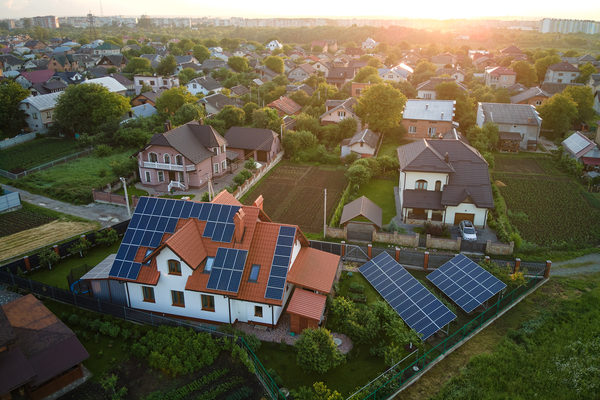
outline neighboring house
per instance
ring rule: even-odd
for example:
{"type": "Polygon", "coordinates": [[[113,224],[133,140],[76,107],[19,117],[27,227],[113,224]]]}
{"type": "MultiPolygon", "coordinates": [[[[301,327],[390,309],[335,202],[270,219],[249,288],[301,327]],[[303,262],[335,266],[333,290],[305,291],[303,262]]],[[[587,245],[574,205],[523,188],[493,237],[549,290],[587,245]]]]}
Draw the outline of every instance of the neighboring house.
{"type": "Polygon", "coordinates": [[[244,86],[240,85],[236,85],[230,89],[232,94],[236,96],[242,96],[245,94],[251,93],[250,92],[250,90],[244,86]]]}
{"type": "Polygon", "coordinates": [[[597,144],[595,143],[580,132],[575,132],[561,143],[564,149],[564,154],[585,165],[585,170],[600,169],[600,150],[597,144]]]}
{"type": "Polygon", "coordinates": [[[463,69],[457,68],[438,68],[436,71],[436,76],[445,75],[449,75],[453,78],[458,82],[462,82],[466,79],[466,74],[463,69]]]}
{"type": "Polygon", "coordinates": [[[12,399],[11,392],[17,393],[18,398],[41,399],[51,395],[84,377],[82,362],[89,358],[89,354],[73,332],[31,293],[2,305],[0,309],[0,378],[0,399],[12,399]]]}
{"type": "Polygon", "coordinates": [[[270,129],[266,129],[239,127],[231,127],[225,134],[225,138],[228,142],[229,150],[238,153],[245,160],[252,158],[256,161],[261,162],[269,162],[279,154],[282,150],[281,140],[278,134],[270,129]]]}
{"type": "Polygon", "coordinates": [[[436,225],[457,225],[464,220],[469,220],[477,227],[485,227],[489,209],[494,207],[488,164],[476,149],[459,140],[424,139],[397,148],[397,153],[400,166],[399,187],[399,207],[402,211],[402,219],[404,223],[421,225],[426,221],[436,225]]]}
{"type": "Polygon", "coordinates": [[[159,90],[143,93],[140,94],[133,98],[131,102],[133,107],[146,104],[150,105],[154,107],[156,106],[156,102],[158,98],[164,91],[164,89],[159,89],[159,90]]]}
{"type": "Polygon", "coordinates": [[[288,80],[291,82],[299,81],[303,81],[313,74],[317,74],[317,69],[316,69],[308,63],[304,63],[299,65],[290,71],[288,75],[288,80]]]}
{"type": "Polygon", "coordinates": [[[517,56],[521,56],[524,55],[523,51],[522,51],[517,47],[513,45],[512,45],[500,50],[500,52],[502,57],[513,56],[513,57],[517,56]]]}
{"type": "Polygon", "coordinates": [[[140,58],[148,59],[150,61],[152,68],[157,68],[160,63],[162,60],[162,56],[161,56],[157,54],[143,54],[139,56],[141,57],[140,58]]]}
{"type": "Polygon", "coordinates": [[[438,68],[442,68],[448,65],[452,67],[454,67],[457,62],[457,60],[455,56],[451,55],[439,55],[437,56],[432,56],[430,62],[434,64],[438,68]]]}
{"type": "Polygon", "coordinates": [[[416,66],[419,60],[421,60],[423,57],[419,54],[416,52],[412,51],[407,53],[399,60],[399,62],[412,67],[416,66]]]}
{"type": "Polygon", "coordinates": [[[431,100],[436,100],[436,86],[442,83],[454,83],[458,86],[461,91],[466,91],[469,89],[462,83],[458,82],[453,78],[449,78],[433,77],[429,80],[421,83],[417,86],[418,97],[422,99],[431,100]]]}
{"type": "Polygon", "coordinates": [[[27,71],[21,71],[19,77],[15,78],[15,82],[19,83],[24,89],[28,89],[35,84],[44,83],[50,79],[54,74],[53,70],[49,70],[45,70],[27,71]]]}
{"type": "Polygon", "coordinates": [[[203,62],[201,66],[202,70],[206,73],[213,70],[218,70],[222,68],[227,68],[225,69],[232,70],[229,66],[226,61],[220,60],[216,60],[208,59],[203,62]]]}
{"type": "Polygon", "coordinates": [[[126,77],[118,73],[111,73],[109,76],[116,80],[122,85],[126,88],[126,96],[134,96],[135,94],[135,87],[134,82],[130,80],[126,77]]]}
{"type": "Polygon", "coordinates": [[[279,75],[278,73],[272,70],[265,65],[261,65],[257,67],[256,67],[254,71],[254,72],[258,74],[262,80],[266,81],[270,81],[274,78],[279,75]]]}
{"type": "Polygon", "coordinates": [[[267,49],[271,51],[275,50],[276,49],[282,49],[283,47],[283,46],[280,42],[276,40],[272,40],[272,41],[268,43],[265,47],[267,49]]]}
{"type": "Polygon", "coordinates": [[[199,188],[207,184],[209,178],[221,176],[227,172],[226,156],[227,144],[226,140],[209,125],[202,125],[197,121],[193,121],[171,130],[168,122],[166,127],[167,131],[160,134],[155,134],[146,147],[137,154],[141,182],[143,186],[161,192],[166,192],[173,188],[184,190],[192,188],[199,188]]]}
{"type": "Polygon", "coordinates": [[[334,67],[334,66],[333,62],[321,61],[315,62],[312,66],[317,72],[322,72],[323,77],[327,77],[330,70],[330,69],[334,67]]]}
{"type": "Polygon", "coordinates": [[[350,58],[359,58],[367,53],[362,49],[360,48],[347,48],[345,51],[345,55],[349,57],[350,58]]]}
{"type": "Polygon", "coordinates": [[[335,67],[330,69],[328,75],[326,79],[326,83],[336,86],[338,88],[340,88],[351,81],[355,77],[355,72],[354,68],[348,67],[335,67]]]}
{"type": "Polygon", "coordinates": [[[580,70],[567,62],[562,62],[560,63],[554,64],[548,67],[546,73],[545,77],[544,82],[555,83],[575,83],[581,72],[580,70]]]}
{"type": "Polygon", "coordinates": [[[142,117],[149,117],[157,114],[157,109],[150,104],[143,104],[131,108],[123,122],[127,121],[131,119],[136,119],[142,117]]]}
{"type": "Polygon", "coordinates": [[[84,81],[84,76],[79,72],[76,71],[72,72],[55,72],[53,76],[48,81],[56,80],[60,80],[67,85],[78,84],[84,81]]]}
{"type": "Polygon", "coordinates": [[[125,68],[129,61],[124,55],[120,54],[113,54],[109,55],[103,55],[101,59],[98,61],[97,66],[107,68],[115,67],[119,72],[124,68],[125,68]]]}
{"type": "Polygon", "coordinates": [[[350,92],[352,97],[361,97],[364,90],[365,90],[370,87],[376,85],[374,84],[368,83],[364,83],[352,82],[351,84],[351,88],[350,92]]]}
{"type": "Polygon", "coordinates": [[[472,63],[476,70],[479,71],[484,71],[488,68],[498,67],[498,63],[490,56],[482,56],[475,59],[474,59],[472,63]]]}
{"type": "Polygon", "coordinates": [[[303,84],[301,85],[286,85],[286,95],[299,90],[303,91],[310,97],[314,93],[315,89],[314,89],[310,86],[307,84],[303,84]]]}
{"type": "Polygon", "coordinates": [[[103,55],[120,54],[121,49],[119,46],[108,43],[103,43],[93,49],[93,54],[99,55],[103,55]]]}
{"type": "Polygon", "coordinates": [[[19,109],[24,111],[26,115],[25,121],[28,125],[30,131],[34,131],[45,132],[52,123],[52,116],[58,97],[63,93],[61,92],[54,93],[29,97],[21,101],[19,105],[19,109]]]}
{"type": "Polygon", "coordinates": [[[50,80],[46,82],[38,83],[33,85],[29,89],[33,96],[41,95],[59,92],[63,91],[69,86],[60,80],[50,80]]]}
{"type": "Polygon", "coordinates": [[[197,64],[200,62],[192,55],[184,55],[180,56],[174,56],[177,64],[178,65],[189,63],[197,64]]]}
{"type": "Polygon", "coordinates": [[[233,56],[233,54],[227,51],[222,51],[224,52],[212,54],[212,57],[220,59],[226,61],[228,61],[229,58],[233,56]]]}
{"type": "Polygon", "coordinates": [[[219,113],[225,106],[230,105],[240,108],[242,108],[242,104],[236,100],[230,98],[220,93],[215,94],[206,96],[196,102],[202,104],[205,109],[208,116],[219,113]]]}
{"type": "Polygon", "coordinates": [[[328,50],[328,44],[326,41],[322,40],[319,40],[311,42],[310,49],[311,52],[313,52],[315,46],[319,46],[321,47],[323,52],[327,52],[328,50]]]}
{"type": "Polygon", "coordinates": [[[558,93],[562,93],[563,90],[570,86],[584,86],[584,84],[582,83],[559,83],[543,82],[541,86],[542,91],[543,90],[551,96],[558,93]]]}
{"type": "Polygon", "coordinates": [[[333,53],[337,52],[338,48],[338,44],[336,39],[327,39],[323,40],[327,43],[327,50],[324,49],[324,51],[328,51],[332,53],[333,53]]]}
{"type": "Polygon", "coordinates": [[[511,104],[527,104],[535,106],[539,106],[544,102],[551,97],[548,93],[544,92],[540,87],[534,87],[526,91],[511,97],[511,104]]]}
{"type": "Polygon", "coordinates": [[[380,135],[368,129],[361,130],[363,131],[358,132],[351,138],[342,140],[341,145],[341,157],[345,157],[351,153],[354,153],[358,155],[362,158],[375,157],[380,139],[380,135]]]}
{"type": "Polygon", "coordinates": [[[47,68],[56,72],[68,72],[75,71],[79,69],[79,65],[75,55],[67,54],[53,54],[48,63],[47,68]]]}
{"type": "Polygon", "coordinates": [[[297,65],[293,60],[289,59],[284,59],[284,74],[286,74],[286,75],[292,70],[297,67],[297,65]]]}
{"type": "Polygon", "coordinates": [[[485,103],[478,103],[477,116],[476,124],[481,127],[488,122],[498,124],[500,135],[499,147],[503,150],[536,150],[542,121],[534,106],[523,104],[485,103]],[[516,144],[516,148],[511,146],[516,144]]]}
{"type": "Polygon", "coordinates": [[[511,94],[516,94],[524,92],[528,90],[529,90],[529,88],[519,83],[515,83],[517,84],[512,85],[507,88],[511,94]]]}
{"type": "Polygon", "coordinates": [[[17,71],[21,70],[24,63],[24,61],[10,54],[2,56],[0,56],[0,68],[4,69],[4,71],[17,71]]]}
{"type": "Polygon", "coordinates": [[[37,40],[30,40],[25,43],[24,46],[25,47],[31,50],[35,50],[44,49],[47,47],[48,47],[45,43],[37,40]]]}
{"type": "Polygon", "coordinates": [[[219,93],[224,89],[223,85],[210,76],[205,76],[203,77],[196,78],[190,81],[185,85],[190,93],[194,95],[200,93],[206,95],[210,92],[219,93]]]}
{"type": "Polygon", "coordinates": [[[508,88],[516,83],[516,79],[517,73],[508,68],[501,66],[497,66],[499,67],[488,68],[485,70],[484,77],[484,81],[485,85],[493,89],[502,88],[508,88]]]}
{"type": "Polygon", "coordinates": [[[379,68],[378,71],[379,76],[385,81],[392,81],[394,82],[407,81],[409,76],[411,75],[411,71],[401,67],[397,67],[392,69],[384,68],[379,68]]]}
{"type": "Polygon", "coordinates": [[[452,100],[422,100],[408,99],[403,112],[403,117],[401,123],[408,133],[404,136],[408,139],[412,139],[433,138],[459,125],[453,121],[456,101],[452,100]]]}
{"type": "Polygon", "coordinates": [[[127,96],[127,88],[118,81],[112,77],[104,77],[100,78],[92,79],[82,82],[82,84],[89,84],[93,83],[95,84],[99,84],[103,86],[109,90],[109,92],[118,94],[123,96],[127,96]]]}
{"type": "Polygon", "coordinates": [[[587,86],[591,88],[594,95],[600,90],[600,73],[596,74],[592,74],[589,79],[587,83],[587,86]]]}
{"type": "Polygon", "coordinates": [[[156,76],[134,75],[134,81],[135,91],[136,95],[140,94],[143,84],[149,85],[153,90],[163,89],[167,90],[175,87],[179,87],[179,80],[177,76],[156,76]]]}
{"type": "Polygon", "coordinates": [[[326,112],[319,117],[321,125],[334,124],[339,123],[342,119],[347,118],[356,118],[358,121],[358,118],[353,109],[357,102],[356,98],[350,98],[345,100],[326,100],[325,104],[326,108],[326,112]]]}
{"type": "Polygon", "coordinates": [[[379,42],[374,41],[373,39],[369,37],[362,43],[362,49],[366,51],[373,50],[379,45],[379,42]]]}
{"type": "MultiPolygon", "coordinates": [[[[596,112],[598,114],[600,114],[600,91],[597,91],[594,95],[594,99],[593,108],[596,112]]],[[[600,131],[597,131],[597,134],[600,135],[600,131]]]]}
{"type": "Polygon", "coordinates": [[[302,106],[297,103],[293,100],[287,97],[282,97],[268,104],[268,107],[277,111],[278,115],[281,117],[288,115],[288,116],[295,115],[299,115],[302,108],[302,106]]]}
{"type": "Polygon", "coordinates": [[[202,72],[202,66],[196,63],[190,62],[183,62],[185,63],[178,64],[176,67],[175,71],[175,75],[179,75],[180,72],[187,68],[191,68],[192,69],[197,73],[202,72]]]}
{"type": "Polygon", "coordinates": [[[96,61],[90,56],[86,54],[73,54],[73,59],[77,60],[80,69],[87,69],[95,66],[96,61]]]}

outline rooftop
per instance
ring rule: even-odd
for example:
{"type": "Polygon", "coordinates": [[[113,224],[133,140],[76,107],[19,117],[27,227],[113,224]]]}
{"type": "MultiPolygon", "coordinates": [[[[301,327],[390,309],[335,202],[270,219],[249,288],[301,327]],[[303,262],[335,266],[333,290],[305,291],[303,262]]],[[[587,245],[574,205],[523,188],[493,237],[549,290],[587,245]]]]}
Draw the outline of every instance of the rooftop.
{"type": "Polygon", "coordinates": [[[406,103],[403,114],[403,119],[425,120],[434,121],[447,121],[451,122],[453,119],[456,101],[450,100],[421,100],[409,99],[406,103]]]}

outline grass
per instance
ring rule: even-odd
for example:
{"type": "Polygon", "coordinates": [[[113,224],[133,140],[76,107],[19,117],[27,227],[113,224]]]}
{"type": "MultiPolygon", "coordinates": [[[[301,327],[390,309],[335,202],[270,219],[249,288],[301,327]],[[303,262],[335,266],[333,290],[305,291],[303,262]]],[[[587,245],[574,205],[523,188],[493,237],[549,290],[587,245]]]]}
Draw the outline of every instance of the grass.
{"type": "MultiPolygon", "coordinates": [[[[134,204],[132,202],[132,196],[140,197],[143,196],[147,196],[149,195],[147,191],[140,189],[136,188],[133,184],[132,186],[127,187],[127,190],[130,204],[134,204]]],[[[118,191],[114,193],[120,195],[125,195],[124,190],[123,188],[118,191]]]]}
{"type": "Polygon", "coordinates": [[[2,157],[0,157],[0,169],[8,171],[19,170],[25,170],[77,152],[77,141],[69,139],[41,138],[2,150],[2,157]]]}
{"type": "Polygon", "coordinates": [[[566,269],[573,268],[585,267],[586,266],[594,265],[596,263],[593,261],[587,261],[585,262],[579,262],[563,264],[556,268],[566,269]]]}
{"type": "Polygon", "coordinates": [[[357,197],[365,196],[366,197],[382,208],[383,215],[382,218],[382,224],[387,225],[396,214],[396,209],[394,193],[394,187],[398,185],[397,180],[391,180],[371,179],[369,183],[366,185],[361,186],[358,192],[357,197]]]}
{"type": "Polygon", "coordinates": [[[158,197],[165,198],[176,199],[180,199],[184,197],[189,197],[190,199],[190,200],[195,198],[195,195],[191,194],[173,195],[169,194],[165,194],[161,196],[158,197]]]}

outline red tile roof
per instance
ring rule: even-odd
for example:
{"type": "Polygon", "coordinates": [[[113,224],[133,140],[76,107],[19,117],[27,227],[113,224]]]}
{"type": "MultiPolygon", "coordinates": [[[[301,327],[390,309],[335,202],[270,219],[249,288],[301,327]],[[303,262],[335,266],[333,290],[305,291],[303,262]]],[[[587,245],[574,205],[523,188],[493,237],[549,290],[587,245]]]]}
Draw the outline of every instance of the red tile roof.
{"type": "Polygon", "coordinates": [[[299,288],[294,291],[286,312],[293,314],[319,321],[323,313],[326,301],[326,296],[307,291],[299,288]]]}
{"type": "Polygon", "coordinates": [[[226,190],[224,190],[218,194],[211,202],[212,203],[230,205],[238,206],[242,206],[242,203],[241,203],[230,193],[226,190]]]}
{"type": "Polygon", "coordinates": [[[193,269],[195,270],[207,256],[207,251],[203,244],[202,236],[202,232],[199,228],[201,221],[194,219],[189,219],[181,229],[177,230],[174,235],[169,238],[164,244],[167,246],[193,269]]]}
{"type": "Polygon", "coordinates": [[[303,247],[300,251],[288,275],[288,281],[296,285],[323,293],[330,293],[337,271],[340,259],[340,256],[328,253],[307,247],[303,247]]]}
{"type": "Polygon", "coordinates": [[[288,115],[293,115],[299,112],[303,108],[293,100],[287,97],[282,97],[268,104],[269,107],[275,108],[288,115]]]}

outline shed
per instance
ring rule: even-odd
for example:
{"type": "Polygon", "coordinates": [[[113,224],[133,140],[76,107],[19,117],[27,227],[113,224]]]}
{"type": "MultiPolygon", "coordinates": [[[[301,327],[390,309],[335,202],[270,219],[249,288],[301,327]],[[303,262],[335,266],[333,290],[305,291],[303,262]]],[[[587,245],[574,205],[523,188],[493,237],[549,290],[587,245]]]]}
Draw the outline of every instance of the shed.
{"type": "Polygon", "coordinates": [[[382,227],[382,210],[380,207],[364,196],[363,196],[344,206],[340,222],[347,230],[347,240],[372,242],[374,230],[382,227]],[[357,218],[365,219],[369,222],[358,220],[354,220],[357,218]]]}
{"type": "Polygon", "coordinates": [[[291,318],[290,327],[290,331],[300,335],[304,329],[311,328],[318,329],[326,302],[326,296],[312,292],[303,289],[297,288],[294,292],[288,306],[287,311],[291,318]]]}
{"type": "Polygon", "coordinates": [[[95,267],[86,273],[81,279],[89,281],[92,291],[93,297],[103,301],[126,305],[127,303],[127,295],[125,287],[123,283],[113,279],[109,279],[109,274],[116,256],[116,254],[111,254],[102,261],[95,267]]]}

